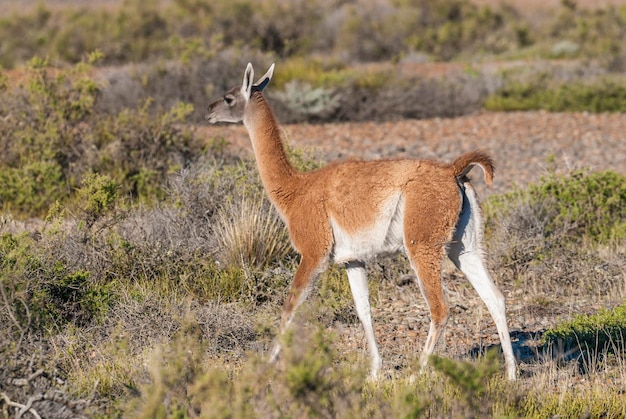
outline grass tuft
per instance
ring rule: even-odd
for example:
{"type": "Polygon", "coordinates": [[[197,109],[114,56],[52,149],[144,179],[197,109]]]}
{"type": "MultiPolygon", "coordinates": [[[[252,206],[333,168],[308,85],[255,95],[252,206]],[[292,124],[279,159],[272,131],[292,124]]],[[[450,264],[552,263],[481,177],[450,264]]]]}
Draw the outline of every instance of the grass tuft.
{"type": "Polygon", "coordinates": [[[263,196],[245,197],[228,203],[219,211],[213,231],[217,239],[217,247],[216,252],[220,261],[226,266],[240,268],[262,269],[273,263],[284,260],[292,251],[287,232],[282,221],[276,214],[263,196]]]}

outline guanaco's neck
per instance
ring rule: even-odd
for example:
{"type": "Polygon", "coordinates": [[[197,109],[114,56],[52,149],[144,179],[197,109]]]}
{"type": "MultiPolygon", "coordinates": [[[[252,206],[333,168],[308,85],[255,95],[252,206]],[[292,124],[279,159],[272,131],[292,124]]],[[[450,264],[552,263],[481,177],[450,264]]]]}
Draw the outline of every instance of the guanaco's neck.
{"type": "Polygon", "coordinates": [[[281,138],[280,129],[272,111],[260,92],[253,93],[246,107],[243,121],[249,133],[262,182],[270,198],[276,205],[280,206],[280,197],[290,193],[289,189],[295,186],[297,171],[290,163],[281,138]]]}

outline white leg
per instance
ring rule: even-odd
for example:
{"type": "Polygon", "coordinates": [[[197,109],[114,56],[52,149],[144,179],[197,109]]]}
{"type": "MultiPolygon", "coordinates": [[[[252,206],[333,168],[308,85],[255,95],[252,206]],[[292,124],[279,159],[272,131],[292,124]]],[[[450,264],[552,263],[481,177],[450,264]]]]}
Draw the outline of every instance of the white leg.
{"type": "Polygon", "coordinates": [[[433,353],[436,345],[442,333],[445,328],[445,322],[442,326],[437,324],[431,320],[428,334],[424,348],[420,357],[420,370],[423,372],[428,364],[429,358],[433,353]]]}
{"type": "Polygon", "coordinates": [[[270,354],[269,362],[274,364],[277,360],[282,348],[280,343],[277,338],[271,351],[270,354]]]}
{"type": "Polygon", "coordinates": [[[367,278],[365,267],[362,263],[353,262],[346,265],[348,278],[355,304],[356,311],[364,329],[371,358],[371,370],[370,375],[374,380],[378,375],[382,366],[382,361],[378,349],[374,333],[371,315],[371,311],[367,278]]]}
{"type": "Polygon", "coordinates": [[[516,379],[517,373],[516,361],[513,352],[507,323],[505,307],[505,298],[493,282],[486,269],[479,253],[475,252],[468,252],[459,255],[457,260],[453,260],[458,267],[466,276],[486,305],[496,325],[505,359],[508,378],[512,380],[516,379]]]}
{"type": "Polygon", "coordinates": [[[498,331],[507,370],[507,376],[511,381],[517,378],[517,367],[512,347],[506,317],[505,299],[491,278],[484,264],[482,256],[482,220],[476,195],[472,186],[466,183],[463,192],[463,206],[448,253],[451,260],[465,275],[476,290],[480,297],[486,305],[493,319],[498,331]]]}

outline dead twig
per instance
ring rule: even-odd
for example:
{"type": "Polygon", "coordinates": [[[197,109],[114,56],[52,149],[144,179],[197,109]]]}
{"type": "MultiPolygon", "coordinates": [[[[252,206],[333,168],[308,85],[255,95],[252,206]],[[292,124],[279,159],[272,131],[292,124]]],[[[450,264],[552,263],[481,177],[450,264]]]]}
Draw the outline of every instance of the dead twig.
{"type": "Polygon", "coordinates": [[[5,402],[8,406],[18,408],[20,409],[15,417],[21,418],[24,414],[28,412],[32,414],[36,419],[41,419],[41,416],[37,412],[37,411],[32,408],[32,403],[40,399],[44,396],[40,394],[38,399],[37,396],[30,397],[26,405],[12,401],[4,392],[0,394],[0,396],[5,402]]]}
{"type": "Polygon", "coordinates": [[[21,302],[25,309],[29,323],[25,329],[20,324],[20,323],[15,316],[7,297],[4,286],[0,285],[0,294],[2,297],[5,307],[7,313],[12,321],[16,327],[20,332],[20,337],[16,346],[17,350],[21,345],[21,343],[30,323],[30,313],[27,304],[21,299],[17,298],[21,302]]]}
{"type": "Polygon", "coordinates": [[[44,373],[44,369],[39,369],[36,371],[27,378],[21,378],[12,380],[11,384],[15,386],[22,387],[29,385],[31,381],[35,379],[44,373]]]}

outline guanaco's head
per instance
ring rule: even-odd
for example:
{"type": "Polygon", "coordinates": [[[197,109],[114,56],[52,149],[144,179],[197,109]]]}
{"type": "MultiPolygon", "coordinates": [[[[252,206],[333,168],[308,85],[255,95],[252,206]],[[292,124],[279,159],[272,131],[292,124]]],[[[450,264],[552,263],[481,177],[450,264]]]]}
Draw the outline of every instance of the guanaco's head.
{"type": "Polygon", "coordinates": [[[273,74],[274,64],[272,64],[266,74],[259,79],[254,85],[253,83],[254,71],[252,66],[249,62],[243,75],[243,85],[232,88],[221,97],[208,105],[206,118],[210,123],[225,122],[237,123],[243,121],[246,105],[253,94],[258,91],[261,92],[269,83],[273,74]]]}

